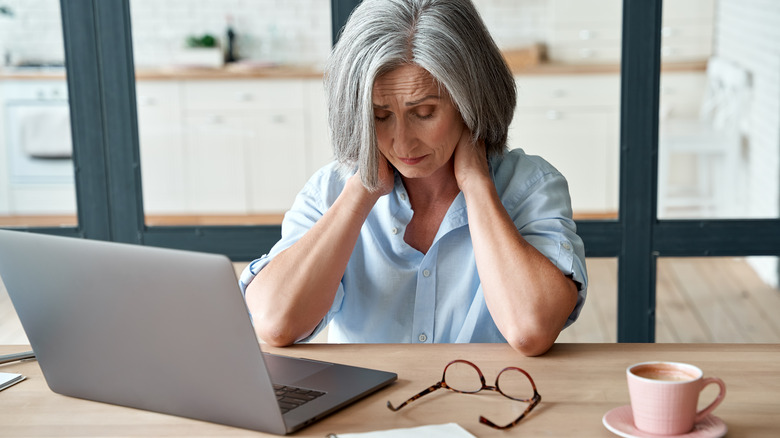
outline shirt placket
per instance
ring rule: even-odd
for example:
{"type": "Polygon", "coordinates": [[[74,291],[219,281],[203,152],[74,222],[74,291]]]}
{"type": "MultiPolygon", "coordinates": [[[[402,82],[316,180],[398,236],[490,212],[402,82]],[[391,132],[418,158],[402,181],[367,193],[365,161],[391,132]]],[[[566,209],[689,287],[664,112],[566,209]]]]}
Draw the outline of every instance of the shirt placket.
{"type": "Polygon", "coordinates": [[[422,343],[434,343],[434,337],[435,308],[436,292],[436,274],[434,248],[432,247],[423,259],[418,270],[412,335],[413,337],[413,342],[422,343]]]}

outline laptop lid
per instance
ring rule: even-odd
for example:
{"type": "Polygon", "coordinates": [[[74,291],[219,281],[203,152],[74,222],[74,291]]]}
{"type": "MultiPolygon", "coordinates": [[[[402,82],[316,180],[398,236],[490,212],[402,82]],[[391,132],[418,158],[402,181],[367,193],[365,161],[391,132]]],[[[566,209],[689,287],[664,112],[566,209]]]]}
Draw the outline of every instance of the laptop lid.
{"type": "Polygon", "coordinates": [[[289,358],[275,356],[268,361],[282,373],[283,384],[297,383],[312,388],[320,381],[336,383],[322,398],[282,415],[273,388],[271,378],[229,259],[220,255],[0,230],[0,274],[51,390],[65,395],[198,419],[277,434],[291,432],[395,380],[396,374],[305,360],[292,367],[289,358]]]}

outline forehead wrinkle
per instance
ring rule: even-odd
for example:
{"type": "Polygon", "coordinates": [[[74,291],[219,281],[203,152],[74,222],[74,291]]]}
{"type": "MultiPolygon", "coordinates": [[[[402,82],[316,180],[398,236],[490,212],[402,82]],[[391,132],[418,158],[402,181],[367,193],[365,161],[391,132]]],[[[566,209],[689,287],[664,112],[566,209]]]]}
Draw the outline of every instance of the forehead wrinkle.
{"type": "Polygon", "coordinates": [[[378,108],[386,108],[390,106],[389,104],[381,105],[385,99],[389,99],[403,102],[405,106],[413,106],[431,98],[440,99],[440,89],[432,76],[425,70],[418,67],[411,72],[406,74],[399,74],[399,70],[394,70],[381,76],[376,80],[373,92],[375,100],[379,100],[379,103],[373,102],[374,106],[378,108]],[[435,93],[430,92],[435,88],[435,93]]]}

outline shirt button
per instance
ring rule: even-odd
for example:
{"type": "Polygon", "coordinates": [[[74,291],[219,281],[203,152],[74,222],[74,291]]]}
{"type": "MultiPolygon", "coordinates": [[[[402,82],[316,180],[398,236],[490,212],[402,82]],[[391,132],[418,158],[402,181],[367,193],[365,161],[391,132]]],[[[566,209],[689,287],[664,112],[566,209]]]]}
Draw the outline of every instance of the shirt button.
{"type": "Polygon", "coordinates": [[[563,246],[564,249],[569,250],[571,249],[571,247],[569,243],[568,242],[564,242],[562,246],[563,246]]]}
{"type": "Polygon", "coordinates": [[[427,335],[423,333],[421,333],[418,338],[419,341],[422,342],[426,342],[427,340],[427,335]]]}
{"type": "Polygon", "coordinates": [[[398,228],[394,227],[391,229],[391,233],[394,235],[398,234],[398,228]]]}
{"type": "Polygon", "coordinates": [[[426,269],[426,270],[423,271],[423,276],[425,277],[429,277],[430,275],[430,271],[426,269]]]}
{"type": "Polygon", "coordinates": [[[405,193],[401,193],[400,196],[400,197],[402,200],[406,200],[406,195],[405,193]]]}

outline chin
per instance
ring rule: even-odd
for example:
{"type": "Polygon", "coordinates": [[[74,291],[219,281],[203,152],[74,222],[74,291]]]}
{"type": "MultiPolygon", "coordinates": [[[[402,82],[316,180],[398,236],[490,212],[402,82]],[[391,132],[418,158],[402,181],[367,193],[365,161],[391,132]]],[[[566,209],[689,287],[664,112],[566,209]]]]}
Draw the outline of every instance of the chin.
{"type": "Polygon", "coordinates": [[[424,178],[432,175],[433,172],[428,169],[423,169],[409,168],[409,166],[405,166],[404,168],[400,168],[396,167],[396,168],[403,177],[408,178],[424,178]]]}

